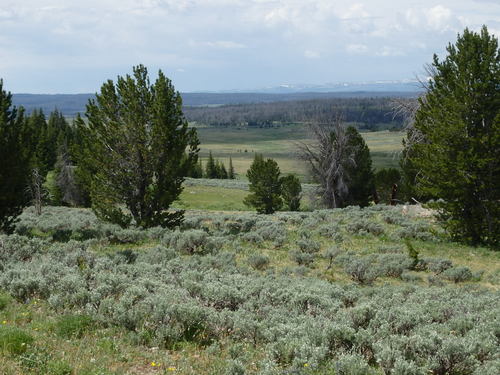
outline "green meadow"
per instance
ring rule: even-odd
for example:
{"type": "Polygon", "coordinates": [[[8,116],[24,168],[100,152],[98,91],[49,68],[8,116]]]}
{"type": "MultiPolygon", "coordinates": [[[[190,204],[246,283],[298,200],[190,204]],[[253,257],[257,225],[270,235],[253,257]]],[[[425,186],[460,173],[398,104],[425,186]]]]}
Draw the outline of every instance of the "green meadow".
{"type": "MultiPolygon", "coordinates": [[[[255,153],[260,153],[267,157],[275,159],[278,163],[283,173],[295,173],[304,181],[308,181],[307,169],[305,163],[299,159],[297,144],[301,142],[311,142],[306,127],[302,125],[290,125],[281,127],[265,128],[224,128],[202,127],[198,128],[198,134],[201,142],[200,154],[204,162],[210,150],[214,157],[219,159],[227,165],[231,156],[238,178],[245,178],[245,174],[251,163],[255,153]]],[[[374,168],[398,167],[399,153],[402,147],[403,132],[378,131],[362,133],[371,151],[374,168]]]]}

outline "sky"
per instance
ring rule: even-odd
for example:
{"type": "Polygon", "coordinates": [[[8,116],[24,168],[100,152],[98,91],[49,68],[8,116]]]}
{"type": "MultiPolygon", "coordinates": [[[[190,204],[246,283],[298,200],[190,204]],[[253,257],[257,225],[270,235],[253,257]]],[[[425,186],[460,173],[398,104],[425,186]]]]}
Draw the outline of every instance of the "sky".
{"type": "Polygon", "coordinates": [[[0,76],[4,81],[4,88],[15,93],[82,93],[98,91],[103,82],[131,72],[134,65],[145,64],[153,78],[160,68],[173,82],[178,91],[249,90],[286,84],[316,84],[411,79],[424,73],[424,64],[429,63],[434,53],[444,57],[447,44],[454,41],[465,27],[478,31],[484,23],[495,36],[500,36],[500,0],[190,0],[0,0],[0,76]]]}

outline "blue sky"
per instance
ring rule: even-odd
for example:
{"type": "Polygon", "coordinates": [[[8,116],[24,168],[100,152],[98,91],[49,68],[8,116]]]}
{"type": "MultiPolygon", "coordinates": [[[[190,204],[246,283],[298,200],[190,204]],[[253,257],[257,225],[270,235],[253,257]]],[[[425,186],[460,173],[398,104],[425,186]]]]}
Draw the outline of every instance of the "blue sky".
{"type": "Polygon", "coordinates": [[[251,89],[285,84],[343,82],[410,79],[423,72],[423,65],[431,60],[433,52],[443,55],[446,45],[456,39],[456,35],[467,27],[478,31],[483,23],[496,35],[500,35],[500,0],[284,0],[0,0],[0,77],[4,79],[4,87],[12,92],[47,93],[66,93],[95,92],[105,80],[130,72],[132,66],[141,63],[147,66],[152,74],[161,68],[178,89],[182,91],[251,89]]]}

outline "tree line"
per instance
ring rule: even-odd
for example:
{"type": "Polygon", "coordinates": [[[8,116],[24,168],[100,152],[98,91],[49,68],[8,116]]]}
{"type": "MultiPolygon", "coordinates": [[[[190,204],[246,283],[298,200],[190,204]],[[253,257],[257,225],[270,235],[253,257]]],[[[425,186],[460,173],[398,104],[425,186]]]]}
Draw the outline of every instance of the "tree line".
{"type": "MultiPolygon", "coordinates": [[[[281,102],[226,105],[215,107],[184,107],[184,112],[188,121],[211,126],[226,127],[246,126],[253,127],[270,127],[294,123],[306,123],[318,116],[334,116],[341,113],[346,122],[353,123],[359,128],[372,131],[386,129],[402,129],[404,117],[399,114],[395,114],[392,108],[392,98],[329,98],[327,99],[317,99],[281,102]]],[[[410,101],[416,99],[406,98],[410,101]]]]}
{"type": "Polygon", "coordinates": [[[231,156],[229,159],[228,169],[223,162],[213,157],[212,153],[213,152],[209,151],[209,155],[204,167],[201,159],[198,160],[198,163],[193,166],[194,167],[187,172],[187,177],[196,178],[221,179],[235,179],[236,175],[232,161],[231,156]]]}

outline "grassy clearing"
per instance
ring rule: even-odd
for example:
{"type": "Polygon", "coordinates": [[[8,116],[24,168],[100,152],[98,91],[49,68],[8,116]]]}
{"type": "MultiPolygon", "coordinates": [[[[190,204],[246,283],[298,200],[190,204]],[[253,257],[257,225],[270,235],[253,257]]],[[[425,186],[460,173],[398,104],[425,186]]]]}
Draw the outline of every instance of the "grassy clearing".
{"type": "MultiPolygon", "coordinates": [[[[199,128],[198,132],[201,142],[201,155],[203,160],[208,156],[208,152],[212,151],[213,155],[221,160],[227,165],[231,156],[235,170],[239,177],[245,179],[245,174],[251,163],[255,153],[261,153],[266,157],[274,158],[278,163],[283,173],[294,173],[300,176],[303,180],[307,180],[307,174],[306,165],[297,158],[296,142],[308,142],[309,138],[304,125],[291,125],[275,128],[199,128]]],[[[399,132],[380,131],[376,132],[362,133],[372,153],[374,168],[393,167],[398,167],[398,153],[401,149],[403,133],[399,132]]]]}
{"type": "MultiPolygon", "coordinates": [[[[179,200],[175,201],[172,207],[176,209],[199,210],[232,211],[254,211],[254,209],[243,204],[244,198],[249,194],[248,187],[248,182],[243,180],[194,179],[187,179],[184,185],[184,189],[179,198],[179,200]]],[[[303,197],[301,203],[301,211],[310,211],[313,207],[310,195],[315,185],[307,184],[303,184],[303,197]]]]}

